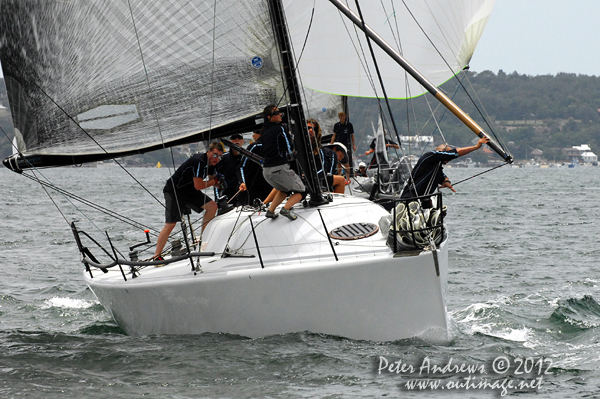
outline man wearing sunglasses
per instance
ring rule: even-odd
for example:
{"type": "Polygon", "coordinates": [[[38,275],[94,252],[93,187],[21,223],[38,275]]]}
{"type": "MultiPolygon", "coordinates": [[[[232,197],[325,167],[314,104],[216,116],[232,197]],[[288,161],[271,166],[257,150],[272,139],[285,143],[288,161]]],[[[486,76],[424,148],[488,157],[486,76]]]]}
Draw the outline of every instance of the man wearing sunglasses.
{"type": "Polygon", "coordinates": [[[163,190],[165,201],[165,225],[158,236],[154,259],[159,257],[172,231],[178,222],[180,222],[185,211],[191,209],[198,213],[205,211],[202,227],[202,232],[208,223],[216,214],[218,207],[214,201],[200,191],[209,187],[218,186],[219,182],[216,174],[215,167],[223,155],[224,151],[223,143],[214,142],[209,145],[208,152],[201,154],[197,153],[184,162],[168,180],[163,190]]]}
{"type": "Polygon", "coordinates": [[[278,215],[274,213],[276,209],[289,195],[289,197],[280,214],[291,220],[297,220],[297,215],[291,211],[292,206],[301,201],[304,195],[306,189],[299,176],[291,169],[290,164],[294,155],[294,144],[286,126],[282,124],[282,117],[285,115],[274,105],[269,105],[263,110],[264,124],[263,132],[261,136],[264,150],[263,175],[265,179],[276,191],[268,211],[267,210],[265,217],[275,219],[278,215]]]}

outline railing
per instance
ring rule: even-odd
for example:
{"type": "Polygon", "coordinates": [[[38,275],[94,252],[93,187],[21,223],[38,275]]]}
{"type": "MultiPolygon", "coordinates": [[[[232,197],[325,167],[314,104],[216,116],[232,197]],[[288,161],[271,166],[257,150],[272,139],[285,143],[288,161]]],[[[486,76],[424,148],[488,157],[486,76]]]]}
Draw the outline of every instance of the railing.
{"type": "MultiPolygon", "coordinates": [[[[127,260],[119,257],[117,249],[113,245],[107,233],[107,237],[111,246],[112,254],[86,232],[76,229],[75,222],[71,222],[71,226],[77,245],[82,257],[81,261],[92,279],[93,277],[92,267],[98,269],[104,273],[108,273],[108,269],[118,266],[125,281],[127,281],[126,273],[122,266],[129,266],[129,272],[132,278],[137,277],[139,271],[144,267],[153,266],[165,265],[187,259],[189,259],[192,266],[192,271],[195,271],[192,260],[193,258],[204,257],[211,257],[216,254],[213,252],[195,252],[187,251],[183,254],[179,256],[173,256],[168,259],[148,261],[138,261],[136,256],[132,256],[131,251],[130,254],[131,260],[127,260]],[[111,262],[105,264],[99,262],[89,249],[83,245],[82,236],[86,237],[90,240],[111,259],[111,262]]],[[[138,246],[130,247],[130,251],[138,246]]],[[[147,242],[142,244],[147,244],[149,241],[149,236],[147,242]]]]}

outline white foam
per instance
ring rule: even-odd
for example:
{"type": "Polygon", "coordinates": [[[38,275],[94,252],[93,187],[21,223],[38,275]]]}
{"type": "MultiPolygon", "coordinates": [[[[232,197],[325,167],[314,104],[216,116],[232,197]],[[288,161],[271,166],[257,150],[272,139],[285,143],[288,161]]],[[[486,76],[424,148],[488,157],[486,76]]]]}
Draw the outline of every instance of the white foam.
{"type": "Polygon", "coordinates": [[[489,324],[487,325],[480,325],[472,326],[471,329],[472,332],[478,332],[486,335],[495,337],[510,341],[517,342],[526,342],[529,340],[531,333],[531,329],[524,327],[519,329],[505,328],[500,330],[496,329],[497,326],[489,324]]]}
{"type": "Polygon", "coordinates": [[[488,319],[493,316],[491,314],[483,315],[486,309],[496,309],[500,307],[496,304],[484,303],[475,303],[462,310],[458,310],[451,313],[459,323],[466,323],[474,321],[479,321],[483,320],[488,319]]]}
{"type": "Polygon", "coordinates": [[[71,309],[85,309],[95,305],[96,303],[95,301],[91,301],[80,299],[64,298],[58,297],[54,297],[45,301],[42,306],[44,309],[53,307],[71,309]]]}

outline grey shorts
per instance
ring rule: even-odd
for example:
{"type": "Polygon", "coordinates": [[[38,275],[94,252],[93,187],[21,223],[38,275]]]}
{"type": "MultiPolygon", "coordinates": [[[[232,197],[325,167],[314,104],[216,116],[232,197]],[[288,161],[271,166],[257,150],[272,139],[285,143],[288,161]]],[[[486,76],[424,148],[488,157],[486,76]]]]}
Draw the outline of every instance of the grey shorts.
{"type": "Polygon", "coordinates": [[[289,164],[282,165],[271,167],[263,167],[263,175],[265,179],[273,188],[289,194],[290,192],[299,193],[305,192],[305,187],[299,176],[290,168],[289,164]]]}

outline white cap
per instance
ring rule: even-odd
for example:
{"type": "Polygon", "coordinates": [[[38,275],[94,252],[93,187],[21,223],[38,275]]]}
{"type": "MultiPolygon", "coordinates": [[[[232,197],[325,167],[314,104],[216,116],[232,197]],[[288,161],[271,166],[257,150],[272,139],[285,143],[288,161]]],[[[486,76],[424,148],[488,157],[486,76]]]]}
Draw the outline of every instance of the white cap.
{"type": "Polygon", "coordinates": [[[360,162],[358,166],[360,167],[358,168],[365,167],[366,167],[366,164],[364,162],[360,162]]]}

